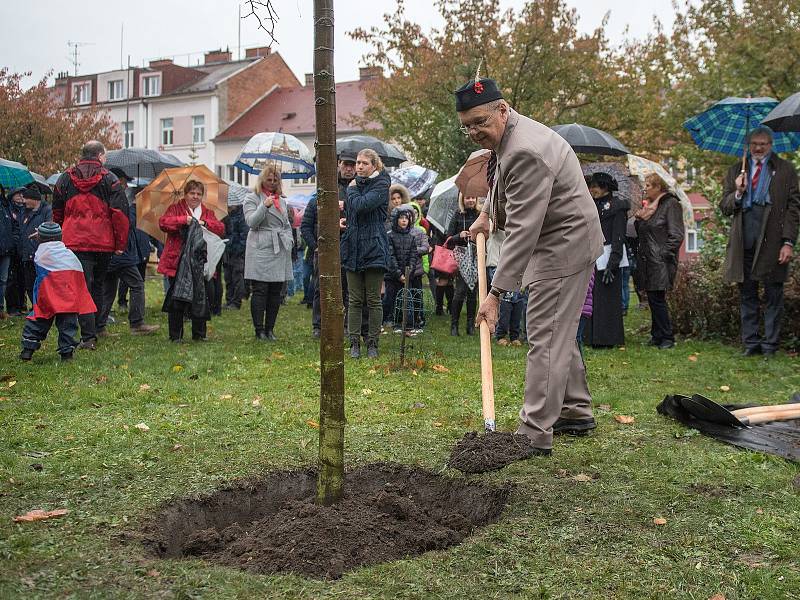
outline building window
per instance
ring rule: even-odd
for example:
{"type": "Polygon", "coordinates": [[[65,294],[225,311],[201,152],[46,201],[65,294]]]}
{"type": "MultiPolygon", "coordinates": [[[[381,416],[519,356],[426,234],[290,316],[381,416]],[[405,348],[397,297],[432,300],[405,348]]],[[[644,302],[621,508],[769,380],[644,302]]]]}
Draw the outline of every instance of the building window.
{"type": "Polygon", "coordinates": [[[703,240],[701,235],[699,231],[695,229],[688,229],[686,232],[686,253],[698,253],[703,246],[703,240]]]}
{"type": "Polygon", "coordinates": [[[123,130],[124,144],[125,149],[134,146],[134,136],[133,121],[127,121],[122,123],[123,130]]]}
{"type": "Polygon", "coordinates": [[[217,176],[221,179],[223,178],[223,166],[221,165],[217,165],[216,168],[216,172],[217,176]]]}
{"type": "Polygon", "coordinates": [[[197,144],[205,142],[205,120],[204,115],[198,115],[192,116],[193,138],[193,143],[197,144]]]}
{"type": "Polygon", "coordinates": [[[166,146],[173,144],[174,137],[173,118],[166,118],[161,120],[161,145],[166,146]]]}
{"type": "Polygon", "coordinates": [[[228,174],[227,179],[230,181],[235,181],[236,179],[236,168],[232,165],[227,165],[227,170],[228,174]]]}
{"type": "Polygon", "coordinates": [[[108,81],[108,100],[113,101],[123,99],[123,80],[108,81]]]}
{"type": "Polygon", "coordinates": [[[91,82],[83,82],[85,83],[73,84],[73,93],[74,103],[77,105],[89,104],[91,101],[91,82]]]}
{"type": "Polygon", "coordinates": [[[316,176],[312,176],[311,178],[306,178],[298,180],[295,180],[298,184],[303,185],[312,184],[316,184],[316,176]]]}
{"type": "Polygon", "coordinates": [[[160,75],[152,75],[150,76],[144,76],[142,79],[142,84],[143,90],[142,95],[146,97],[153,96],[158,96],[160,93],[160,75]]]}
{"type": "Polygon", "coordinates": [[[687,164],[685,171],[686,174],[685,179],[686,184],[691,186],[694,182],[695,178],[697,174],[696,168],[692,166],[687,164]]]}

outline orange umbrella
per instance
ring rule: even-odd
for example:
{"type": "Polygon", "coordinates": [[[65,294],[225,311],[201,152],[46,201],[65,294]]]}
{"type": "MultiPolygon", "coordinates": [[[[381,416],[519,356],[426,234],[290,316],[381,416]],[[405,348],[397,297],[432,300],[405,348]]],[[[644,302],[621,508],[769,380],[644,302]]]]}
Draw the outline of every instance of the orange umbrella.
{"type": "Polygon", "coordinates": [[[190,180],[200,181],[205,187],[202,203],[214,212],[218,219],[222,219],[227,213],[228,184],[223,180],[219,178],[205,165],[193,165],[185,167],[165,169],[145,188],[136,196],[137,204],[137,227],[162,242],[166,241],[166,234],[160,230],[158,223],[160,218],[171,204],[182,199],[184,186],[190,180]]]}
{"type": "Polygon", "coordinates": [[[486,176],[487,166],[492,151],[486,149],[482,149],[472,153],[460,170],[455,180],[455,184],[464,197],[487,197],[489,190],[486,176]]]}

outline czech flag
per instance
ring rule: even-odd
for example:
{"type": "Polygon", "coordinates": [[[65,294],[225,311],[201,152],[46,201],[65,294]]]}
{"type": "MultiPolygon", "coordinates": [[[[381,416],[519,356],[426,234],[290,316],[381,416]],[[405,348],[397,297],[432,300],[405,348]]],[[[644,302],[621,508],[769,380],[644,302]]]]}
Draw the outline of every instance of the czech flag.
{"type": "Polygon", "coordinates": [[[41,243],[34,256],[37,275],[33,290],[33,309],[26,318],[33,320],[39,318],[49,319],[58,314],[67,313],[89,314],[98,311],[87,289],[82,265],[73,252],[66,248],[62,241],[41,243]]]}

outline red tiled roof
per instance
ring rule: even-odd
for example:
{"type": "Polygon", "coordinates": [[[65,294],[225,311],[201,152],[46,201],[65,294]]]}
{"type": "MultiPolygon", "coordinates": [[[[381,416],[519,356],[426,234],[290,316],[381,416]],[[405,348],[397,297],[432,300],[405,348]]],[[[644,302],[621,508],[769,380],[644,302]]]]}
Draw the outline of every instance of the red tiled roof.
{"type": "Polygon", "coordinates": [[[705,196],[699,193],[688,193],[689,199],[694,210],[708,210],[713,207],[705,196]]]}
{"type": "MultiPolygon", "coordinates": [[[[278,131],[294,135],[303,134],[311,134],[315,132],[315,111],[313,86],[275,88],[250,108],[212,141],[216,142],[247,139],[259,132],[278,131]]],[[[364,86],[369,82],[359,81],[336,83],[337,134],[362,131],[364,128],[354,124],[353,119],[363,116],[367,106],[367,100],[364,86]]],[[[368,128],[377,128],[377,124],[371,123],[368,128]]]]}

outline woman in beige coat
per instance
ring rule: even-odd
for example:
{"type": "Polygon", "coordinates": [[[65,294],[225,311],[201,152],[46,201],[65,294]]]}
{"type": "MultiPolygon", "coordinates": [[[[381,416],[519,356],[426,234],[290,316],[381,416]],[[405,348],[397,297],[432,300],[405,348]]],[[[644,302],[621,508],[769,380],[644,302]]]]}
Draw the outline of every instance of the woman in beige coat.
{"type": "Polygon", "coordinates": [[[250,229],[248,235],[246,245],[244,278],[252,282],[251,312],[256,338],[260,340],[275,341],[274,329],[281,301],[281,294],[284,283],[293,279],[291,252],[293,247],[290,210],[282,193],[280,169],[268,165],[261,171],[254,187],[254,191],[245,198],[243,205],[245,220],[250,229]]]}

